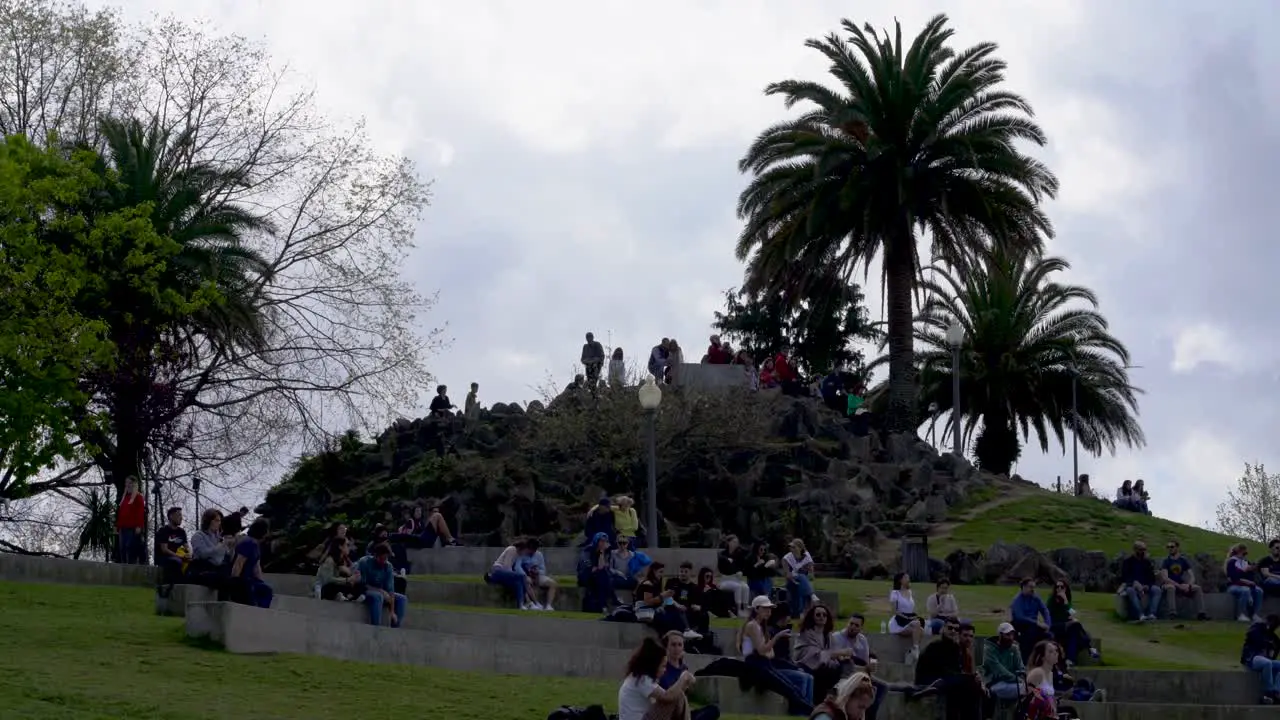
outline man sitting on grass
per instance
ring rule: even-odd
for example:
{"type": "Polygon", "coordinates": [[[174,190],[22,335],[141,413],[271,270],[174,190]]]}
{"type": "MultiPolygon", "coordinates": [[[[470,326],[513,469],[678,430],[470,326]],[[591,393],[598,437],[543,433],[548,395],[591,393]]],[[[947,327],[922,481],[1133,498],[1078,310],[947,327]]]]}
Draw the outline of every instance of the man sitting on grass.
{"type": "Polygon", "coordinates": [[[558,586],[556,581],[547,571],[545,558],[540,549],[539,540],[531,538],[526,541],[526,553],[519,561],[528,579],[527,588],[529,609],[554,611],[553,605],[556,595],[558,586]],[[538,603],[538,589],[546,590],[545,603],[538,603]]]}
{"type": "Polygon", "coordinates": [[[1176,605],[1177,597],[1189,597],[1194,601],[1197,620],[1208,620],[1205,605],[1203,590],[1195,581],[1194,573],[1191,567],[1191,560],[1182,555],[1179,542],[1175,540],[1167,543],[1168,556],[1162,561],[1160,575],[1163,594],[1168,599],[1170,618],[1176,618],[1178,614],[1176,605]]]}
{"type": "Polygon", "coordinates": [[[1163,591],[1161,585],[1157,581],[1153,564],[1147,553],[1147,546],[1143,541],[1133,543],[1133,555],[1124,559],[1121,565],[1121,584],[1116,593],[1125,597],[1130,618],[1140,623],[1157,619],[1163,591]]]}
{"type": "Polygon", "coordinates": [[[406,610],[407,598],[403,594],[395,592],[395,570],[390,560],[392,549],[388,543],[379,543],[372,548],[372,554],[359,559],[356,566],[358,574],[365,586],[364,598],[369,612],[370,624],[377,626],[381,624],[383,609],[390,609],[390,627],[397,628],[401,625],[406,610]]]}

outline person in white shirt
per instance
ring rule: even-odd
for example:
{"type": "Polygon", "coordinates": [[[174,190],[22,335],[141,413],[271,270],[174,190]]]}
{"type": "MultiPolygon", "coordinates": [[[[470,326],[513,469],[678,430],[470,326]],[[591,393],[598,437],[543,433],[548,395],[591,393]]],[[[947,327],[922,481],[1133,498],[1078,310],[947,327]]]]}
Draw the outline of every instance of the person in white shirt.
{"type": "Polygon", "coordinates": [[[646,638],[628,660],[626,676],[621,684],[618,694],[618,720],[644,720],[654,704],[674,704],[669,717],[682,718],[689,714],[686,692],[696,681],[694,675],[686,670],[677,681],[665,690],[658,684],[658,677],[666,656],[666,649],[653,638],[646,638]]]}
{"type": "Polygon", "coordinates": [[[814,565],[813,557],[806,549],[802,540],[794,539],[790,545],[790,552],[783,557],[783,562],[785,573],[788,606],[793,616],[802,617],[811,603],[815,604],[820,601],[813,588],[811,578],[814,565]]]}
{"type": "Polygon", "coordinates": [[[943,578],[936,582],[936,591],[928,596],[926,606],[928,617],[928,630],[931,635],[940,635],[946,621],[959,619],[958,601],[951,592],[951,585],[949,579],[943,578]]]}
{"type": "Polygon", "coordinates": [[[522,609],[531,609],[527,603],[527,577],[520,563],[521,558],[528,555],[526,540],[520,540],[504,549],[484,577],[486,583],[503,587],[513,593],[518,607],[522,609]]]}
{"type": "Polygon", "coordinates": [[[918,658],[923,634],[923,625],[916,612],[916,608],[910,585],[910,577],[907,573],[901,572],[893,577],[893,588],[889,597],[891,615],[888,625],[888,630],[890,634],[911,638],[913,645],[906,658],[906,664],[913,665],[918,658]]]}

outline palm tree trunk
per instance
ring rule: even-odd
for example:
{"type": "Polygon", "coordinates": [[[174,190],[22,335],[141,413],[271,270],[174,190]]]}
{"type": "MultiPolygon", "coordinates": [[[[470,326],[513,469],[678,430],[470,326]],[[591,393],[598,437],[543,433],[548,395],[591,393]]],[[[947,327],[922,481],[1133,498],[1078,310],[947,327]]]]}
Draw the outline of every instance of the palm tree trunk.
{"type": "Polygon", "coordinates": [[[886,426],[890,433],[915,432],[917,416],[917,370],[914,357],[913,312],[913,290],[916,271],[913,248],[914,238],[908,225],[902,233],[887,244],[885,252],[887,335],[889,350],[889,400],[886,426]]]}

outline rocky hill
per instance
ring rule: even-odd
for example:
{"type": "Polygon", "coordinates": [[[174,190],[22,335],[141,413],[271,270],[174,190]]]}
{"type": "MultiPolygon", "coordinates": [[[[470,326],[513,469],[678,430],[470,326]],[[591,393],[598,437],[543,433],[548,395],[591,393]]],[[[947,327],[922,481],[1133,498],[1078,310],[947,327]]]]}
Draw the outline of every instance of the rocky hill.
{"type": "MultiPolygon", "coordinates": [[[[788,537],[802,537],[820,562],[841,562],[849,572],[881,574],[893,540],[914,527],[944,521],[950,511],[989,496],[995,479],[911,436],[853,436],[845,419],[811,399],[786,398],[770,393],[726,392],[695,394],[667,390],[656,423],[658,494],[664,544],[713,547],[724,533],[769,539],[778,548],[788,537]]],[[[300,461],[287,478],[269,492],[258,512],[273,520],[272,567],[303,565],[329,523],[342,519],[362,531],[376,522],[396,522],[405,507],[441,502],[466,543],[499,545],[520,534],[538,536],[547,544],[570,544],[581,532],[585,510],[604,494],[632,493],[643,508],[646,424],[633,391],[562,395],[547,407],[497,403],[470,423],[461,418],[398,420],[372,443],[350,438],[330,451],[300,461]]]]}

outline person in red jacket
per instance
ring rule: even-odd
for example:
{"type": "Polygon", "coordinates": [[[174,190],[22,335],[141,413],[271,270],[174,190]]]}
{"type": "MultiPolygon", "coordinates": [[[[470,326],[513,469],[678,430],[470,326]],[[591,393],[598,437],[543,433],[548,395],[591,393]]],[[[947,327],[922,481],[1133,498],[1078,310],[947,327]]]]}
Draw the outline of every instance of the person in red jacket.
{"type": "Polygon", "coordinates": [[[791,365],[788,348],[782,348],[774,359],[774,374],[777,381],[780,385],[784,394],[789,395],[798,395],[803,394],[796,369],[791,365]]]}
{"type": "Polygon", "coordinates": [[[118,550],[120,562],[127,564],[143,564],[142,540],[146,523],[146,505],[144,496],[138,491],[136,479],[130,475],[125,482],[124,493],[118,509],[116,526],[118,537],[118,550]]]}

